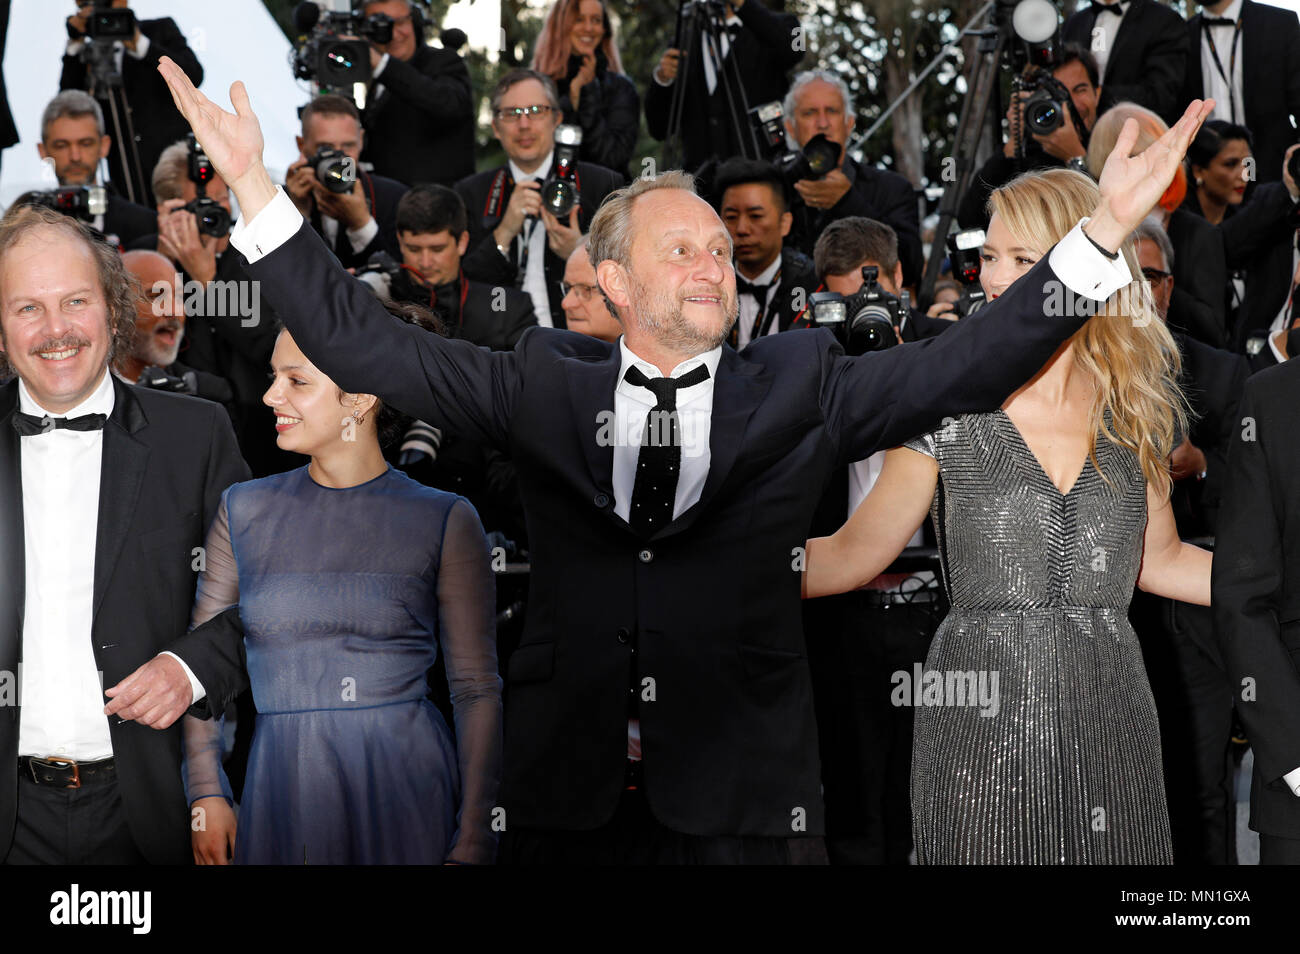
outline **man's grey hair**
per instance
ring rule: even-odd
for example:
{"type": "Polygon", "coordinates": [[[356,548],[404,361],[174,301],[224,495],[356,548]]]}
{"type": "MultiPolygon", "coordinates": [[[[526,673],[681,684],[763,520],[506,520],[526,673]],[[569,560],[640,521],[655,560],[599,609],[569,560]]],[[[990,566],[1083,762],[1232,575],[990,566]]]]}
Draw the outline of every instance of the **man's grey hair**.
{"type": "Polygon", "coordinates": [[[94,117],[98,134],[102,137],[105,133],[105,125],[101,107],[94,97],[81,90],[65,90],[57,95],[48,103],[43,112],[41,122],[41,134],[43,143],[49,140],[49,128],[54,121],[63,118],[78,118],[89,115],[94,117]]]}
{"type": "Polygon", "coordinates": [[[490,111],[494,121],[502,100],[507,92],[514,86],[531,79],[541,84],[549,104],[553,110],[560,111],[560,106],[558,90],[554,78],[532,69],[518,68],[510,71],[500,78],[490,95],[490,111]]]}
{"type": "Polygon", "coordinates": [[[792,82],[783,104],[783,118],[787,124],[794,125],[794,113],[801,90],[810,83],[820,80],[833,85],[840,92],[846,116],[852,119],[856,118],[852,97],[847,85],[838,75],[825,70],[813,70],[798,73],[792,82]]]}
{"type": "Polygon", "coordinates": [[[1165,270],[1173,272],[1175,253],[1170,239],[1167,232],[1159,220],[1153,216],[1149,216],[1140,223],[1134,232],[1133,239],[1150,241],[1158,247],[1165,260],[1165,270]]]}
{"type": "Polygon", "coordinates": [[[189,149],[186,141],[178,141],[167,147],[160,155],[152,174],[152,186],[155,202],[160,204],[165,201],[183,197],[183,184],[188,178],[188,163],[189,149]]]}
{"type": "MultiPolygon", "coordinates": [[[[664,189],[680,189],[697,195],[694,176],[681,170],[671,170],[654,177],[639,177],[630,185],[610,193],[605,199],[594,217],[587,237],[589,256],[593,268],[597,268],[602,261],[613,260],[626,268],[630,266],[630,253],[633,235],[631,217],[632,205],[636,198],[648,192],[664,189]]],[[[617,306],[611,301],[602,286],[601,291],[612,314],[621,320],[617,306]]]]}

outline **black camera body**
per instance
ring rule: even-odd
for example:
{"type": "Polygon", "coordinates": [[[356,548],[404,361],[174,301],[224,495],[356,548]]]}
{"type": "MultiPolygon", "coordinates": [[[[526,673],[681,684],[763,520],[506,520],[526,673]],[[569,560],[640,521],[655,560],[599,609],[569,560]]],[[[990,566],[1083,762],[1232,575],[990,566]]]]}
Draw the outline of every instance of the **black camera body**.
{"type": "Polygon", "coordinates": [[[151,389],[196,396],[198,392],[197,374],[192,370],[184,372],[181,376],[174,375],[164,368],[156,366],[149,366],[142,370],[136,385],[151,389]]]}
{"type": "Polygon", "coordinates": [[[981,267],[980,252],[985,240],[985,232],[981,229],[971,229],[951,234],[947,240],[952,275],[963,287],[962,293],[954,305],[955,314],[963,318],[975,313],[986,303],[986,297],[979,281],[981,267]]]}
{"type": "Polygon", "coordinates": [[[355,161],[340,150],[322,146],[307,162],[314,171],[317,179],[329,191],[336,194],[346,194],[352,191],[356,178],[355,161]]]}
{"type": "MultiPolygon", "coordinates": [[[[1029,70],[1027,75],[1016,77],[1012,83],[1013,93],[1029,90],[1030,94],[1023,104],[1024,129],[1026,134],[1048,135],[1064,125],[1066,112],[1073,107],[1069,92],[1063,84],[1044,68],[1038,67],[1029,70]]],[[[1076,131],[1086,146],[1086,131],[1075,121],[1076,131]]]]}
{"type": "Polygon", "coordinates": [[[750,109],[750,120],[757,134],[767,159],[781,174],[790,186],[796,181],[821,179],[840,164],[841,147],[820,133],[814,136],[799,150],[788,149],[781,101],[772,101],[750,109]]]}
{"type": "Polygon", "coordinates": [[[582,129],[575,125],[560,125],[555,130],[552,164],[548,175],[541,187],[542,206],[562,223],[566,223],[572,211],[580,202],[576,165],[582,140],[582,129]]]}
{"type": "Polygon", "coordinates": [[[96,217],[105,214],[107,209],[107,192],[103,186],[91,186],[69,186],[43,191],[32,191],[24,194],[15,200],[15,205],[39,206],[55,210],[76,219],[92,224],[96,217]]]}
{"type": "Polygon", "coordinates": [[[862,266],[863,284],[857,292],[847,297],[834,292],[816,292],[809,298],[815,327],[825,327],[832,331],[848,355],[857,355],[884,350],[898,344],[898,328],[909,309],[906,292],[902,298],[886,293],[877,282],[878,270],[876,266],[862,266]]]}
{"type": "Polygon", "coordinates": [[[215,169],[192,133],[186,135],[189,152],[187,162],[188,177],[196,186],[196,197],[182,208],[194,215],[199,233],[218,238],[229,234],[232,224],[231,215],[224,207],[206,195],[207,184],[215,177],[215,169]]]}
{"type": "Polygon", "coordinates": [[[104,40],[109,41],[126,40],[132,38],[137,28],[137,20],[134,12],[128,8],[113,8],[110,0],[96,0],[92,12],[86,19],[85,35],[93,40],[104,40]]]}
{"type": "Polygon", "coordinates": [[[370,44],[385,45],[392,41],[394,20],[386,14],[378,13],[364,16],[357,12],[323,11],[317,3],[305,2],[295,6],[293,17],[301,38],[292,56],[295,77],[316,81],[322,92],[332,92],[351,97],[371,79],[370,44]]]}

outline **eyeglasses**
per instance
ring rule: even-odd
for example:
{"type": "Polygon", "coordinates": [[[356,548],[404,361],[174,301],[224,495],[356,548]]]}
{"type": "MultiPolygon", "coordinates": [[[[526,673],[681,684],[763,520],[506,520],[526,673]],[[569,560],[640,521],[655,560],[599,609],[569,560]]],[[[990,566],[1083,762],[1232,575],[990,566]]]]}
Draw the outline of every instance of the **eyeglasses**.
{"type": "Polygon", "coordinates": [[[1171,277],[1171,272],[1158,269],[1151,267],[1143,267],[1141,270],[1148,283],[1154,283],[1171,277]]]}
{"type": "Polygon", "coordinates": [[[560,287],[565,297],[571,292],[575,293],[579,299],[584,302],[590,300],[591,296],[599,291],[598,286],[587,284],[572,284],[561,282],[560,287]]]}
{"type": "Polygon", "coordinates": [[[523,107],[503,108],[496,110],[495,114],[498,121],[508,124],[515,124],[525,115],[533,119],[542,117],[552,112],[552,107],[548,105],[533,105],[523,107]]]}

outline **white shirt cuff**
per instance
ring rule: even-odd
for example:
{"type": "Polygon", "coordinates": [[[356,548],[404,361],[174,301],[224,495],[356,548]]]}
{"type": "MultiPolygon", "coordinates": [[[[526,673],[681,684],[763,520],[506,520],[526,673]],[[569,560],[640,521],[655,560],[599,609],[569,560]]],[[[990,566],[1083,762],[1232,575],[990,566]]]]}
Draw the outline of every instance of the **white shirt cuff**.
{"type": "Polygon", "coordinates": [[[1300,767],[1296,768],[1282,777],[1284,781],[1295,795],[1300,796],[1300,767]]]}
{"type": "Polygon", "coordinates": [[[390,57],[389,53],[384,53],[376,66],[372,71],[372,77],[378,78],[382,73],[389,61],[390,57]]]}
{"type": "Polygon", "coordinates": [[[366,248],[379,232],[376,220],[372,217],[360,229],[354,230],[348,229],[346,233],[354,253],[359,253],[366,248]]]}
{"type": "Polygon", "coordinates": [[[1083,232],[1082,226],[1090,220],[1085,216],[1049,253],[1049,264],[1064,285],[1076,294],[1099,301],[1106,301],[1114,292],[1135,281],[1122,254],[1112,261],[1100,252],[1083,232]]]}
{"type": "Polygon", "coordinates": [[[205,690],[201,683],[199,682],[190,668],[181,658],[174,653],[168,651],[164,651],[160,654],[169,656],[176,660],[182,667],[190,683],[192,691],[191,706],[204,698],[206,694],[205,690]]]}
{"type": "Polygon", "coordinates": [[[289,240],[303,224],[304,218],[282,188],[277,185],[275,197],[251,219],[242,218],[236,222],[230,236],[230,242],[251,264],[259,260],[289,240]]]}
{"type": "Polygon", "coordinates": [[[1286,363],[1287,357],[1280,352],[1275,342],[1275,332],[1270,331],[1267,337],[1268,345],[1276,361],[1280,364],[1286,363]]]}
{"type": "Polygon", "coordinates": [[[132,51],[129,47],[124,46],[125,52],[133,58],[139,60],[143,59],[147,54],[150,47],[150,42],[148,37],[141,32],[139,41],[136,50],[132,51]]]}

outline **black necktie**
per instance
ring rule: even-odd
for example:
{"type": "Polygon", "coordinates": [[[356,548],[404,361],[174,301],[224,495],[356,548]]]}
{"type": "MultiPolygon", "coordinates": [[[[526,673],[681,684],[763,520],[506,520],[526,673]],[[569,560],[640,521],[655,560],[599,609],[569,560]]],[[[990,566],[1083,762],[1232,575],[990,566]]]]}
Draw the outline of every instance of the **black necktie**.
{"type": "Polygon", "coordinates": [[[1226,18],[1206,18],[1202,20],[1203,26],[1217,26],[1236,27],[1236,21],[1226,18]]]}
{"type": "Polygon", "coordinates": [[[635,366],[629,368],[624,377],[631,384],[647,388],[655,395],[656,403],[647,415],[639,451],[629,517],[629,522],[633,529],[646,536],[650,536],[672,521],[681,460],[681,448],[677,425],[676,395],[679,388],[687,388],[709,379],[708,367],[701,365],[678,378],[649,378],[635,366]]]}
{"type": "Polygon", "coordinates": [[[1124,12],[1124,6],[1121,2],[1108,5],[1094,2],[1093,6],[1097,13],[1106,12],[1114,13],[1118,17],[1122,17],[1124,12]]]}
{"type": "Polygon", "coordinates": [[[20,436],[38,436],[52,432],[57,429],[66,429],[76,431],[84,431],[101,430],[107,418],[105,414],[90,414],[73,418],[57,418],[49,416],[39,417],[16,411],[13,418],[13,426],[20,436]]]}

